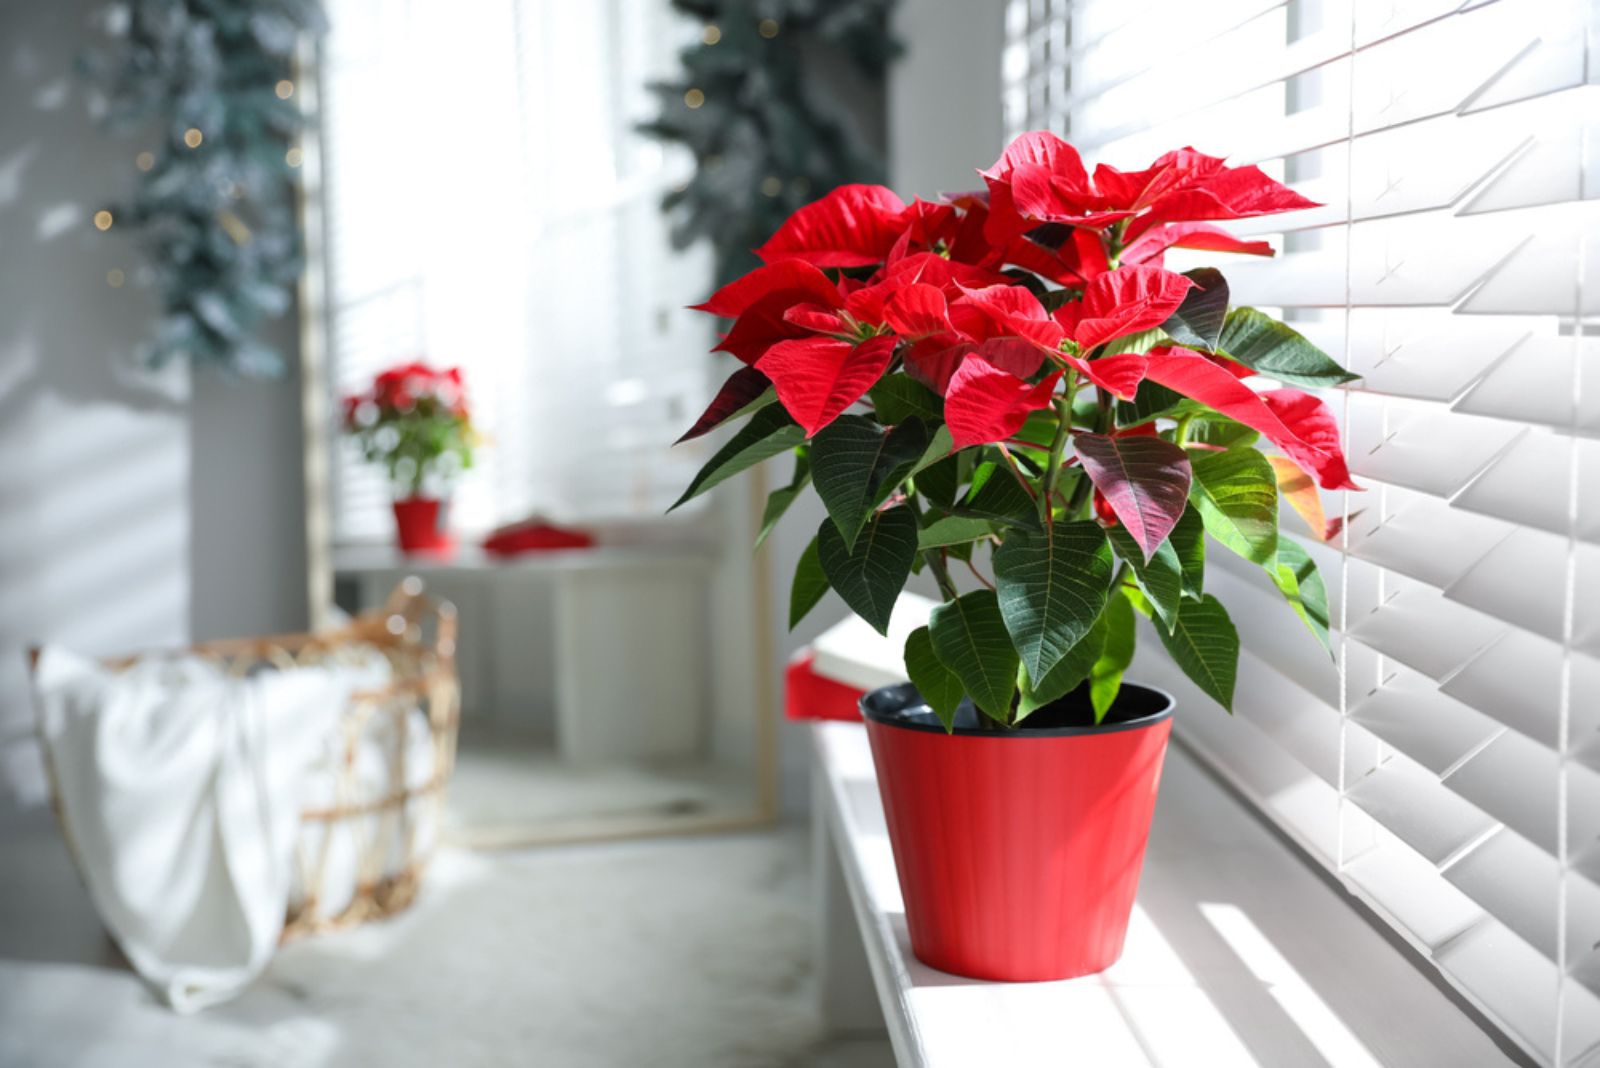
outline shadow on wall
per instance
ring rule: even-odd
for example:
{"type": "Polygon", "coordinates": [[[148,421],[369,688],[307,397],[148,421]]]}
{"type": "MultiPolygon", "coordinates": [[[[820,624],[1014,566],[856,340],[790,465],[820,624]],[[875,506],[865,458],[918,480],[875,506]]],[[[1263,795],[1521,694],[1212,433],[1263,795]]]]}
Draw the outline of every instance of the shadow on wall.
{"type": "Polygon", "coordinates": [[[95,654],[180,643],[188,638],[190,605],[188,373],[179,366],[155,374],[140,367],[136,351],[153,313],[152,296],[136,284],[141,260],[124,235],[96,231],[92,218],[103,200],[116,194],[138,148],[105,136],[89,116],[72,61],[87,39],[92,6],[82,0],[0,6],[0,519],[0,792],[35,800],[41,791],[22,651],[31,642],[49,639],[95,654]]]}

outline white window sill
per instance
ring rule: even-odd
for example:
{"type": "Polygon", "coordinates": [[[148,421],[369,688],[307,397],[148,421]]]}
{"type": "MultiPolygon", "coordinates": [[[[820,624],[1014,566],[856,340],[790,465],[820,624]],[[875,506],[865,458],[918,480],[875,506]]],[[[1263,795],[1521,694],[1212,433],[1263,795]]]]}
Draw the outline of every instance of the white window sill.
{"type": "MultiPolygon", "coordinates": [[[[1253,1065],[1413,1066],[1513,1064],[1509,1054],[1309,865],[1175,745],[1170,750],[1125,955],[1103,975],[1047,984],[994,984],[961,979],[927,968],[911,955],[900,894],[864,730],[854,723],[814,725],[820,864],[836,873],[824,882],[822,930],[839,932],[841,915],[853,911],[898,1060],[902,1066],[1096,1066],[1253,1065]]],[[[837,934],[827,940],[823,963],[824,1004],[839,1004],[838,990],[861,980],[849,973],[854,947],[841,945],[837,934]]]]}

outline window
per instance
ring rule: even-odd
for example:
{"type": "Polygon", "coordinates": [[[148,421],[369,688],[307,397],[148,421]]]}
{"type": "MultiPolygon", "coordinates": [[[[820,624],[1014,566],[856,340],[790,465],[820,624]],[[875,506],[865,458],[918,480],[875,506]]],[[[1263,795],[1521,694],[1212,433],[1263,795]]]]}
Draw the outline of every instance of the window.
{"type": "Polygon", "coordinates": [[[1261,166],[1327,207],[1235,225],[1236,232],[1274,238],[1276,260],[1172,255],[1176,270],[1214,261],[1229,279],[1235,303],[1269,307],[1365,377],[1329,401],[1343,413],[1353,469],[1367,491],[1324,497],[1344,530],[1315,553],[1333,598],[1336,662],[1283,620],[1282,605],[1257,571],[1214,546],[1207,580],[1229,605],[1244,642],[1235,718],[1217,715],[1155,650],[1142,669],[1188,704],[1179,731],[1539,1062],[1567,1066],[1600,1059],[1600,336],[1600,15],[1585,0],[1290,0],[1153,0],[1011,0],[1004,106],[1012,130],[1050,126],[1095,159],[1130,168],[1183,144],[1261,166]]]}
{"type": "MultiPolygon", "coordinates": [[[[455,523],[470,533],[537,511],[572,522],[661,515],[704,457],[668,446],[707,400],[708,328],[684,307],[704,298],[712,282],[707,252],[673,253],[658,202],[689,164],[633,130],[652,110],[646,83],[668,72],[690,26],[653,0],[516,0],[463,4],[439,0],[330,0],[321,89],[329,377],[336,395],[359,389],[387,365],[422,357],[439,366],[463,366],[476,415],[489,440],[455,494],[455,523]]],[[[348,542],[388,536],[388,488],[377,468],[362,464],[347,442],[333,443],[334,540],[348,542]]]]}

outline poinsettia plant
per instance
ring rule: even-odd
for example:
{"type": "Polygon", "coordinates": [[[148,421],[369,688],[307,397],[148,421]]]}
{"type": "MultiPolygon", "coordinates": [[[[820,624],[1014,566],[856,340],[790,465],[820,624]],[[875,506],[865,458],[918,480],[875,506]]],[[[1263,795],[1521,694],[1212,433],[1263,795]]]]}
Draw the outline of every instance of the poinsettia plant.
{"type": "Polygon", "coordinates": [[[984,191],[907,204],[882,186],[845,185],[794,214],[758,252],[764,263],[698,307],[732,322],[718,347],[742,362],[684,438],[749,417],[694,478],[679,504],[765,459],[793,450],[794,477],[768,499],[762,539],[809,483],[829,513],[798,564],[791,595],[791,626],[830,589],[881,633],[910,574],[928,568],[944,599],[905,644],[910,679],[948,729],[964,697],[994,726],[1015,727],[1038,708],[1085,690],[1098,723],[1112,706],[1134,652],[1137,613],[1147,616],[1176,663],[1202,690],[1231,711],[1240,641],[1223,604],[1203,588],[1206,536],[1263,569],[1317,638],[1327,645],[1327,594],[1308,551],[1278,530],[1280,498],[1322,527],[1318,489],[1352,488],[1336,421],[1323,400],[1294,386],[1331,387],[1354,378],[1296,331],[1255,308],[1230,306],[1228,285],[1218,270],[1166,271],[1163,256],[1172,247],[1271,256],[1268,243],[1238,239],[1211,223],[1317,206],[1252,166],[1235,167],[1186,147],[1131,173],[1100,164],[1090,173],[1073,147],[1048,132],[1021,135],[983,176],[984,191]],[[959,567],[972,573],[964,593],[952,574],[959,567]]]}
{"type": "Polygon", "coordinates": [[[460,368],[434,369],[424,362],[416,361],[387,369],[376,376],[370,388],[342,399],[342,427],[354,439],[366,460],[384,465],[397,495],[411,498],[439,492],[461,471],[471,466],[476,438],[460,368]]]}

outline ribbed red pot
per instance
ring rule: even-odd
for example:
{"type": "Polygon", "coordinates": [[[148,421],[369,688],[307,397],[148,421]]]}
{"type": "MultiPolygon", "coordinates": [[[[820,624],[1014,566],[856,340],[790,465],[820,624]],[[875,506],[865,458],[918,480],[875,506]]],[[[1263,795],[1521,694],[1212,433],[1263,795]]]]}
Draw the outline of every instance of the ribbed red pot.
{"type": "Polygon", "coordinates": [[[984,980],[1031,981],[1063,979],[1103,971],[1120,957],[1137,887],[1171,724],[1172,698],[1163,692],[1128,683],[1102,726],[1082,725],[1084,714],[1066,703],[1035,712],[1018,731],[993,731],[970,725],[947,734],[910,685],[904,684],[875,690],[861,699],[915,954],[923,962],[942,971],[984,980]]]}
{"type": "Polygon", "coordinates": [[[393,501],[398,543],[404,553],[444,552],[454,548],[454,540],[447,527],[448,502],[431,498],[413,497],[393,501]]]}

